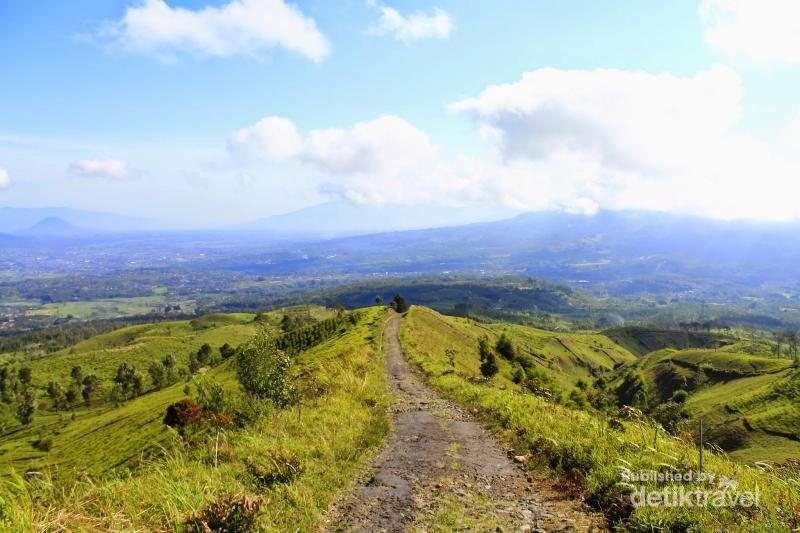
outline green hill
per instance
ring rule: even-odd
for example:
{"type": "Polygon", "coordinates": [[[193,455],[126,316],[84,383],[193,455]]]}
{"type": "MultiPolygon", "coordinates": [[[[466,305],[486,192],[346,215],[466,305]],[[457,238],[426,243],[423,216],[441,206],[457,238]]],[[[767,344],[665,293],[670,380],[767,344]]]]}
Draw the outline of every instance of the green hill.
{"type": "Polygon", "coordinates": [[[624,347],[638,356],[667,348],[681,349],[696,348],[714,348],[726,345],[731,342],[730,338],[717,334],[701,332],[664,330],[633,326],[635,327],[624,327],[607,330],[603,333],[619,345],[624,347]]]}
{"type": "MultiPolygon", "coordinates": [[[[27,360],[19,358],[10,368],[30,368],[39,406],[31,424],[23,425],[15,418],[13,404],[1,406],[0,423],[4,431],[0,435],[0,473],[13,469],[19,472],[46,467],[55,469],[60,477],[72,477],[84,472],[99,474],[141,457],[147,451],[164,444],[174,435],[162,422],[166,406],[185,397],[188,358],[206,343],[216,352],[225,343],[234,347],[250,339],[261,326],[277,332],[283,315],[293,310],[281,310],[259,316],[251,314],[212,314],[190,320],[132,326],[96,336],[51,354],[27,360]],[[66,389],[72,383],[71,370],[79,366],[83,375],[95,375],[99,380],[89,406],[81,399],[68,408],[55,409],[45,391],[50,382],[56,381],[66,389]],[[117,370],[122,363],[132,365],[144,376],[145,393],[118,406],[109,397],[117,370]],[[180,377],[175,384],[155,391],[147,371],[150,364],[161,360],[168,355],[175,357],[180,377]]],[[[237,386],[230,366],[215,353],[216,364],[207,370],[207,377],[232,388],[237,386]]],[[[321,308],[312,308],[312,317],[322,318],[332,314],[321,308]]]]}
{"type": "MultiPolygon", "coordinates": [[[[761,469],[750,467],[707,449],[704,464],[705,471],[734,480],[738,490],[760,491],[761,501],[757,510],[728,507],[686,507],[653,506],[631,507],[629,497],[634,487],[621,481],[621,473],[654,472],[662,473],[696,471],[699,460],[698,447],[688,438],[668,435],[659,426],[629,410],[620,411],[622,418],[589,409],[575,409],[570,400],[558,402],[513,383],[511,365],[501,359],[499,375],[487,381],[480,374],[476,338],[487,331],[486,327],[467,320],[446,317],[424,308],[414,307],[408,314],[401,331],[401,342],[408,358],[422,370],[429,381],[444,395],[460,403],[483,419],[511,449],[511,453],[532,468],[544,468],[565,479],[594,507],[601,510],[622,531],[791,531],[800,526],[800,518],[794,506],[800,499],[800,472],[790,467],[761,469]]],[[[514,342],[557,360],[561,342],[570,347],[569,351],[579,358],[580,351],[573,347],[582,341],[583,345],[611,341],[602,335],[557,335],[560,341],[553,341],[556,335],[498,325],[487,328],[514,332],[514,342]]],[[[792,371],[785,370],[737,380],[762,379],[774,386],[774,379],[792,371]]],[[[665,486],[653,480],[642,483],[646,490],[662,490],[665,486]]],[[[708,490],[709,486],[701,482],[688,485],[688,490],[708,490]]],[[[640,364],[629,352],[621,351],[630,366],[640,364]]],[[[787,382],[785,395],[795,394],[787,382]]],[[[797,457],[798,451],[795,447],[789,455],[797,457]]],[[[560,382],[569,383],[572,378],[565,377],[560,382]]],[[[558,366],[550,372],[562,373],[558,366]]]]}
{"type": "MultiPolygon", "coordinates": [[[[229,513],[254,504],[258,531],[317,530],[324,526],[325,510],[352,482],[389,432],[389,403],[383,349],[383,330],[388,310],[376,307],[338,315],[320,308],[287,309],[265,314],[209,315],[192,320],[134,326],[96,336],[49,355],[26,361],[12,355],[11,368],[30,367],[40,406],[29,426],[18,423],[9,404],[4,407],[5,430],[0,438],[0,526],[16,530],[181,530],[198,513],[229,513]],[[204,344],[245,346],[235,358],[215,357],[207,366],[160,390],[148,387],[141,395],[121,402],[109,399],[118,365],[124,362],[143,368],[172,353],[183,365],[204,344]],[[286,378],[292,390],[288,404],[243,394],[235,365],[262,326],[277,336],[275,342],[289,354],[286,378]],[[178,432],[163,423],[166,408],[180,400],[212,405],[199,392],[219,385],[219,404],[235,423],[178,432]],[[75,365],[100,377],[102,388],[93,402],[56,410],[43,390],[52,379],[68,382],[75,365]]],[[[616,343],[608,333],[548,331],[512,323],[482,323],[466,318],[449,317],[415,305],[401,323],[400,342],[410,362],[419,368],[434,388],[478,416],[525,465],[561,477],[574,493],[626,531],[737,531],[741,530],[788,531],[800,525],[800,519],[777,511],[800,499],[798,471],[781,466],[765,470],[746,465],[757,459],[782,459],[800,454],[796,437],[800,374],[789,359],[767,357],[762,347],[731,338],[713,348],[686,345],[680,336],[648,334],[648,341],[663,347],[645,355],[616,343]],[[681,471],[697,469],[700,454],[690,435],[670,435],[650,418],[599,401],[633,372],[640,376],[650,402],[657,404],[677,390],[688,390],[687,408],[703,416],[712,442],[734,442],[739,427],[744,436],[730,456],[706,450],[704,469],[736,480],[742,490],[761,489],[762,501],[758,510],[630,507],[628,487],[619,481],[623,471],[681,471]],[[498,373],[487,380],[482,370],[481,345],[496,358],[498,373]]]]}
{"type": "MultiPolygon", "coordinates": [[[[708,441],[731,454],[736,459],[748,462],[771,460],[780,461],[800,455],[800,405],[798,393],[800,379],[793,359],[763,355],[767,352],[761,343],[728,340],[727,344],[717,348],[661,349],[642,356],[637,362],[620,369],[620,375],[630,372],[641,378],[646,396],[644,407],[653,408],[671,398],[676,391],[683,390],[689,393],[686,405],[696,419],[703,418],[708,441]]],[[[629,402],[631,395],[630,386],[638,381],[618,377],[615,383],[621,401],[629,402]]]]}

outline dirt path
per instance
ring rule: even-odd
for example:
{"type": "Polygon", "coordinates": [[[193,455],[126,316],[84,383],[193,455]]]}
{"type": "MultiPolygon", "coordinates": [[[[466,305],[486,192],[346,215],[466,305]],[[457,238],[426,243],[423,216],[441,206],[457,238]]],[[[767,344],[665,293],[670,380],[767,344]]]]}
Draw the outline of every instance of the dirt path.
{"type": "Polygon", "coordinates": [[[398,340],[399,316],[389,320],[386,333],[388,379],[395,400],[393,408],[393,431],[385,448],[373,460],[361,485],[330,514],[330,531],[395,531],[461,528],[472,530],[489,528],[500,531],[597,531],[601,522],[598,517],[586,511],[581,504],[557,489],[553,481],[533,478],[511,461],[495,439],[462,408],[441,398],[422,381],[406,361],[398,340]]]}

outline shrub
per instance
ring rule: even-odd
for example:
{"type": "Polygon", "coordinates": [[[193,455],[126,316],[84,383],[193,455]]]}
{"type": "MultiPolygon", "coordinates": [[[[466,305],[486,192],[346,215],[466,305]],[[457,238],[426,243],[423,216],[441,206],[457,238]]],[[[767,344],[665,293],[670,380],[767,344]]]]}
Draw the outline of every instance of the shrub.
{"type": "Polygon", "coordinates": [[[684,404],[687,400],[689,396],[688,392],[684,390],[676,390],[672,396],[671,401],[678,404],[684,404]]]}
{"type": "Polygon", "coordinates": [[[202,425],[205,415],[201,407],[191,399],[184,399],[168,406],[166,412],[163,423],[178,430],[182,436],[188,427],[202,425]]]}
{"type": "Polygon", "coordinates": [[[515,384],[519,384],[524,383],[527,378],[525,371],[520,364],[515,364],[512,373],[512,380],[515,384]]]}
{"type": "Polygon", "coordinates": [[[36,399],[35,394],[31,387],[28,387],[19,395],[18,402],[15,414],[20,423],[24,425],[28,425],[32,422],[38,403],[36,399]]]}
{"type": "Polygon", "coordinates": [[[504,332],[498,339],[496,343],[495,348],[498,354],[505,359],[509,361],[513,361],[516,357],[516,351],[510,338],[509,339],[504,332]]]}
{"type": "Polygon", "coordinates": [[[667,402],[658,406],[650,413],[653,419],[662,425],[666,431],[674,434],[680,429],[685,428],[691,417],[689,413],[685,410],[684,406],[680,404],[672,402],[667,402]]]}
{"type": "Polygon", "coordinates": [[[187,530],[192,532],[207,533],[213,532],[232,533],[247,533],[256,531],[255,521],[264,501],[261,497],[252,497],[244,495],[223,495],[209,505],[203,510],[190,516],[186,522],[187,530]]]}
{"type": "Polygon", "coordinates": [[[46,437],[38,440],[33,443],[34,448],[41,451],[46,452],[50,451],[53,443],[52,438],[46,437]]]}
{"type": "Polygon", "coordinates": [[[498,368],[495,357],[493,353],[489,353],[483,362],[480,366],[481,373],[485,378],[489,379],[496,375],[499,369],[498,368]]]}
{"type": "Polygon", "coordinates": [[[246,345],[240,351],[236,358],[237,378],[244,391],[263,399],[268,399],[275,405],[282,408],[288,406],[293,398],[293,387],[288,374],[290,359],[283,351],[278,349],[275,339],[266,330],[262,330],[246,345]]]}
{"type": "Polygon", "coordinates": [[[395,294],[395,295],[390,304],[390,305],[395,311],[399,313],[405,313],[408,309],[408,305],[404,297],[399,294],[395,294]]]}
{"type": "Polygon", "coordinates": [[[227,359],[235,354],[235,348],[234,348],[227,343],[224,343],[219,349],[220,355],[223,359],[227,359]]]}
{"type": "Polygon", "coordinates": [[[261,455],[245,458],[245,464],[248,471],[253,477],[257,485],[262,489],[266,489],[277,483],[289,483],[303,472],[303,465],[298,456],[292,452],[276,450],[268,453],[266,456],[261,455]]]}

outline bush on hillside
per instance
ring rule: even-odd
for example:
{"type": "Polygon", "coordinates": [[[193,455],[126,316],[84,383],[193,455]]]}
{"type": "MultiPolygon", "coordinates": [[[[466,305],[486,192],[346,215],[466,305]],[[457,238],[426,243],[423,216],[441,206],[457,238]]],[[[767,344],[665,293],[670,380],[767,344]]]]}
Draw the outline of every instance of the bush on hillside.
{"type": "Polygon", "coordinates": [[[485,378],[490,379],[495,375],[496,375],[499,369],[497,365],[495,356],[493,353],[489,353],[483,362],[480,366],[480,372],[485,378]]]}
{"type": "Polygon", "coordinates": [[[672,396],[671,401],[678,404],[684,404],[687,400],[689,396],[688,392],[684,390],[676,390],[672,396]]]}
{"type": "Polygon", "coordinates": [[[203,510],[190,516],[186,522],[186,531],[201,533],[219,532],[224,533],[247,533],[256,531],[256,519],[263,504],[263,499],[259,497],[252,497],[244,495],[222,495],[216,501],[212,502],[203,510]]]}
{"type": "Polygon", "coordinates": [[[278,483],[289,483],[302,473],[304,469],[301,461],[298,455],[290,451],[274,450],[264,455],[258,455],[246,458],[245,462],[248,472],[253,478],[259,489],[266,489],[278,483]]]}
{"type": "Polygon", "coordinates": [[[164,424],[176,429],[183,436],[188,428],[200,426],[204,422],[205,415],[202,409],[197,403],[190,399],[184,399],[168,406],[163,421],[164,424]]]}
{"type": "Polygon", "coordinates": [[[237,377],[242,388],[246,393],[251,394],[259,398],[269,400],[279,408],[287,407],[292,402],[294,389],[288,374],[291,361],[284,351],[278,349],[276,341],[266,330],[262,330],[239,351],[236,360],[237,377]]]}
{"type": "Polygon", "coordinates": [[[516,351],[512,342],[510,338],[504,333],[498,338],[496,343],[495,348],[498,354],[505,359],[509,361],[512,361],[516,359],[516,351]]]}
{"type": "Polygon", "coordinates": [[[399,294],[395,294],[395,295],[390,304],[390,307],[399,313],[405,313],[408,309],[408,305],[404,297],[399,294]]]}

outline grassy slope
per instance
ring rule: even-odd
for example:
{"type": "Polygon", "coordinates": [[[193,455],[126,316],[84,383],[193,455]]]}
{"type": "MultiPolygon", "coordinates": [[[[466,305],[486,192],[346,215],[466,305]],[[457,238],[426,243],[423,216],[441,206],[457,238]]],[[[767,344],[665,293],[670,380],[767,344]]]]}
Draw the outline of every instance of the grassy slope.
{"type": "Polygon", "coordinates": [[[726,447],[735,459],[751,462],[767,460],[784,461],[787,457],[800,457],[800,396],[791,394],[792,386],[800,388],[800,377],[792,367],[793,361],[789,359],[752,355],[746,352],[750,348],[742,343],[734,343],[719,349],[662,350],[646,355],[634,365],[641,371],[648,386],[650,397],[664,401],[680,388],[691,391],[688,405],[696,417],[702,417],[712,442],[729,443],[726,447]],[[777,389],[787,389],[787,393],[780,393],[777,389]]]}
{"type": "MultiPolygon", "coordinates": [[[[464,341],[473,337],[476,326],[466,321],[444,317],[424,308],[413,307],[401,329],[401,342],[410,360],[421,368],[431,383],[444,394],[479,413],[517,454],[532,453],[536,464],[551,468],[576,480],[584,486],[590,502],[612,513],[627,498],[619,484],[621,467],[632,471],[661,470],[668,464],[673,468],[686,468],[697,464],[699,454],[692,444],[670,438],[639,422],[627,422],[622,431],[612,430],[603,418],[549,403],[534,395],[521,393],[504,379],[484,383],[479,380],[476,345],[464,341]],[[457,350],[456,368],[453,372],[445,355],[447,348],[457,350]]],[[[706,470],[738,480],[740,490],[761,489],[761,509],[745,514],[728,509],[644,507],[635,510],[626,523],[625,528],[638,531],[692,529],[702,531],[787,531],[800,525],[800,516],[794,515],[794,507],[800,500],[800,483],[795,474],[770,474],[731,461],[723,456],[706,453],[706,470]]]]}
{"type": "MultiPolygon", "coordinates": [[[[49,408],[50,402],[42,396],[39,410],[32,424],[26,427],[20,425],[8,407],[0,418],[5,430],[0,439],[0,474],[7,474],[13,469],[21,471],[31,468],[54,467],[60,477],[71,477],[84,472],[98,474],[140,457],[143,451],[165,444],[172,435],[162,423],[165,406],[184,397],[185,381],[159,391],[151,391],[116,408],[101,399],[110,388],[117,368],[123,361],[136,366],[150,383],[146,370],[151,362],[160,360],[167,354],[174,354],[180,365],[186,365],[190,352],[196,352],[202,344],[208,343],[215,349],[225,343],[235,346],[250,338],[260,325],[253,323],[254,314],[212,314],[193,320],[137,325],[93,337],[68,348],[26,363],[32,369],[34,385],[44,388],[51,379],[67,385],[72,366],[80,365],[85,375],[95,373],[101,380],[101,390],[92,407],[80,406],[69,412],[56,412],[49,408]],[[52,448],[47,452],[36,449],[32,444],[42,438],[52,438],[52,448]]],[[[210,370],[209,375],[220,382],[235,388],[235,379],[228,363],[210,370]]],[[[284,311],[266,314],[266,325],[276,328],[284,311]]],[[[318,318],[327,317],[330,313],[321,308],[312,308],[312,315],[318,318]]]]}
{"type": "MultiPolygon", "coordinates": [[[[91,407],[78,407],[74,411],[57,413],[49,409],[40,409],[32,424],[26,427],[21,426],[7,409],[3,421],[7,430],[0,438],[0,457],[4,474],[11,469],[22,470],[50,465],[58,468],[64,477],[84,470],[96,474],[129,461],[146,449],[165,442],[169,435],[161,421],[166,406],[182,397],[185,383],[181,382],[160,391],[149,392],[116,408],[101,400],[91,407]],[[50,452],[39,451],[31,444],[43,437],[53,438],[50,452]],[[87,456],[93,459],[87,466],[87,456]]],[[[170,353],[176,355],[180,363],[185,363],[189,353],[207,342],[216,347],[226,342],[236,346],[254,334],[257,326],[252,322],[253,315],[228,316],[218,323],[203,324],[196,329],[189,321],[134,326],[97,336],[27,364],[32,368],[35,385],[43,387],[52,379],[68,384],[70,368],[79,364],[86,374],[94,373],[100,377],[104,391],[108,390],[117,367],[124,361],[132,364],[145,373],[148,365],[170,353]]],[[[221,368],[212,370],[211,374],[222,377],[230,373],[221,368]]],[[[40,401],[42,408],[50,405],[43,397],[40,401]]]]}
{"type": "Polygon", "coordinates": [[[627,350],[617,345],[604,335],[587,333],[556,333],[529,327],[505,324],[494,324],[486,327],[496,334],[506,332],[513,340],[518,352],[530,354],[541,369],[547,372],[565,389],[573,389],[578,380],[591,381],[593,374],[598,371],[609,370],[620,364],[632,362],[637,358],[627,350]]]}
{"type": "MultiPolygon", "coordinates": [[[[388,404],[383,355],[379,349],[384,317],[383,310],[371,309],[365,312],[359,324],[296,357],[292,372],[298,375],[311,376],[323,392],[319,397],[305,401],[302,410],[272,411],[253,426],[223,435],[219,468],[212,468],[213,441],[210,437],[197,448],[171,450],[166,457],[146,461],[128,474],[118,473],[98,482],[78,482],[66,494],[49,486],[41,488],[51,505],[44,506],[37,503],[36,495],[20,481],[6,483],[5,493],[0,493],[0,511],[6,511],[7,523],[21,531],[43,528],[77,530],[153,531],[174,530],[188,515],[205,507],[209,501],[224,493],[262,495],[265,501],[260,519],[260,531],[314,530],[321,526],[324,511],[338,492],[346,487],[373,449],[382,442],[389,429],[386,412],[388,404]],[[295,457],[303,471],[293,482],[262,486],[248,472],[246,463],[253,459],[269,462],[286,456],[295,457]]],[[[213,371],[219,380],[225,381],[230,372],[224,366],[213,371]]]]}

